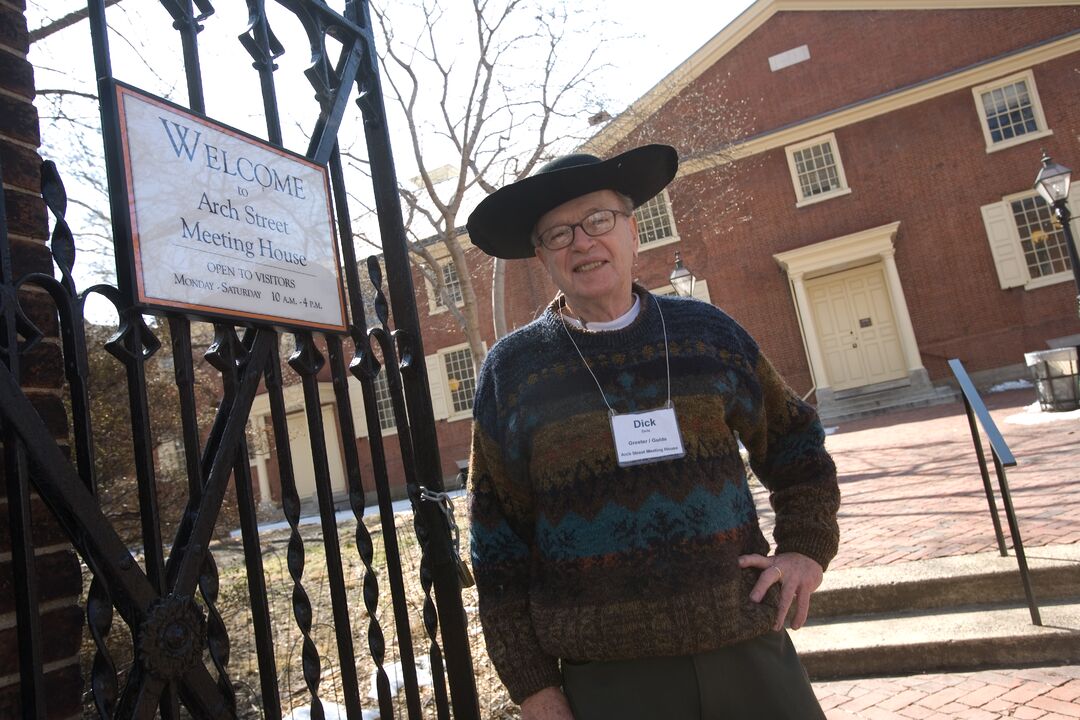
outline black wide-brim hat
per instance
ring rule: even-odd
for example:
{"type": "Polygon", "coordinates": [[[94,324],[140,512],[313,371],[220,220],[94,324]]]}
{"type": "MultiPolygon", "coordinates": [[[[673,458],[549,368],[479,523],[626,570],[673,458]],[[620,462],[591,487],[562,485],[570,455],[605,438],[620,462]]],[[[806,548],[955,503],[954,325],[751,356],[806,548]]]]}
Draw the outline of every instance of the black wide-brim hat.
{"type": "Polygon", "coordinates": [[[467,228],[472,243],[490,256],[508,259],[520,259],[535,256],[531,234],[540,217],[561,204],[595,191],[609,189],[631,197],[635,208],[653,198],[674,178],[678,168],[678,153],[669,145],[652,144],[638,147],[606,160],[587,154],[573,154],[560,157],[543,166],[533,175],[501,188],[484,199],[468,217],[467,228]]]}

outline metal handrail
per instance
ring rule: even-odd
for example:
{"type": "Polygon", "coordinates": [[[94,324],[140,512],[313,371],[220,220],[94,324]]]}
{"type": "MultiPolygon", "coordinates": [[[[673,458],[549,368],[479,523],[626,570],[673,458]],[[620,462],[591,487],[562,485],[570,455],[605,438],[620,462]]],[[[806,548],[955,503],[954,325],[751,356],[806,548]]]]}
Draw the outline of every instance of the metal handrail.
{"type": "Polygon", "coordinates": [[[948,364],[961,389],[971,434],[979,464],[986,496],[1001,556],[1008,556],[979,431],[980,425],[988,440],[1009,528],[1010,534],[1033,624],[1039,626],[1043,625],[1034,595],[1018,522],[1009,490],[1005,468],[1017,466],[1017,462],[959,359],[949,359],[948,364]]]}

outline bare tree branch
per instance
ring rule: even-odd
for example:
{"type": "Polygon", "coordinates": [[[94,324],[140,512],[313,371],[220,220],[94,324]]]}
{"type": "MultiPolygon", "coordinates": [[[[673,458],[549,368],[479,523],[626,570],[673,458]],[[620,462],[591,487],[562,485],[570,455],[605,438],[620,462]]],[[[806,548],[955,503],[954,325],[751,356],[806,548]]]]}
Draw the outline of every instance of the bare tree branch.
{"type": "Polygon", "coordinates": [[[73,96],[91,100],[95,102],[99,99],[96,94],[67,89],[53,88],[42,88],[36,90],[36,94],[40,96],[52,95],[57,96],[73,96]]]}
{"type": "MultiPolygon", "coordinates": [[[[29,33],[29,41],[31,44],[50,36],[87,18],[89,13],[88,8],[81,8],[36,29],[29,33]]],[[[106,8],[119,3],[122,0],[105,0],[104,4],[106,8]]]]}
{"type": "MultiPolygon", "coordinates": [[[[378,50],[388,104],[408,133],[416,181],[399,189],[415,263],[461,329],[478,365],[485,354],[475,280],[494,272],[491,263],[461,243],[458,232],[474,202],[506,183],[524,177],[547,159],[580,143],[589,132],[584,119],[596,112],[596,98],[602,93],[595,85],[602,47],[596,45],[589,16],[564,0],[553,7],[544,0],[476,0],[443,4],[442,0],[377,0],[371,8],[380,41],[378,50]],[[444,287],[443,266],[453,263],[464,301],[455,306],[444,287]]],[[[495,273],[493,294],[494,318],[504,317],[501,273],[495,273]]],[[[365,167],[360,158],[351,158],[353,167],[365,167]]],[[[496,323],[496,336],[501,335],[506,323],[496,323]]]]}

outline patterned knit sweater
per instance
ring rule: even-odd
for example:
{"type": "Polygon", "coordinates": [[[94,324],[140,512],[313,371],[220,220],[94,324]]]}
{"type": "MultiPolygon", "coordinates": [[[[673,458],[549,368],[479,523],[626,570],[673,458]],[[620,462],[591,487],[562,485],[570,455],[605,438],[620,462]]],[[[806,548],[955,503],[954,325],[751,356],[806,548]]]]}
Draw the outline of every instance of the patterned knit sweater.
{"type": "Polygon", "coordinates": [[[671,394],[687,454],[680,459],[626,467],[618,466],[606,407],[596,383],[572,344],[554,303],[537,320],[505,337],[491,349],[480,371],[475,398],[472,456],[470,462],[472,557],[479,594],[479,612],[491,659],[515,702],[561,681],[558,660],[607,660],[700,653],[766,633],[776,617],[777,584],[759,606],[748,599],[759,571],[737,568],[739,554],[768,552],[739,453],[736,432],[750,453],[752,470],[767,487],[776,516],[774,538],[778,552],[801,552],[826,567],[838,548],[838,493],[833,462],[824,449],[824,433],[813,409],[790,391],[743,328],[715,307],[689,299],[653,296],[635,287],[642,299],[640,315],[625,329],[595,333],[569,328],[615,412],[649,410],[666,402],[668,386],[660,305],[669,338],[671,394]]]}

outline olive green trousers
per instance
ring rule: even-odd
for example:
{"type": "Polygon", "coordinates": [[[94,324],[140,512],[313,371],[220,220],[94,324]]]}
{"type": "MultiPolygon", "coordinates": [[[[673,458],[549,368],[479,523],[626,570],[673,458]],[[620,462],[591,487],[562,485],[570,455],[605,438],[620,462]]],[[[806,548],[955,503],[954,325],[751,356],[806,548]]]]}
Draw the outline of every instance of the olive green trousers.
{"type": "Polygon", "coordinates": [[[785,630],[698,655],[608,662],[562,663],[564,689],[576,720],[823,720],[825,716],[817,701],[805,671],[785,630]]]}

